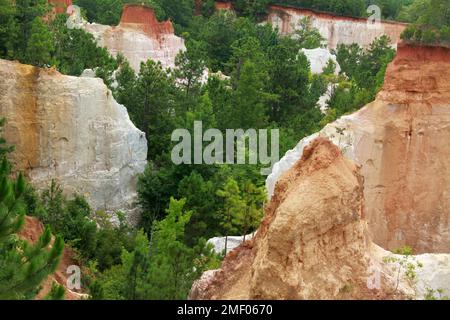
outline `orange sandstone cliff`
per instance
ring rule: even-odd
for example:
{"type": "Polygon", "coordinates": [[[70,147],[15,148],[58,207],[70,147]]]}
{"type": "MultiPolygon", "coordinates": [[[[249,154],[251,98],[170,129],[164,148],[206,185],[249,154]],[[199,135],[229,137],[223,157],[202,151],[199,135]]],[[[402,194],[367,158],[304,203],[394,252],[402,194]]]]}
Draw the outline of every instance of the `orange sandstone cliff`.
{"type": "MultiPolygon", "coordinates": [[[[329,138],[343,150],[344,154],[362,167],[361,172],[365,180],[364,190],[366,202],[366,213],[370,235],[377,244],[391,251],[405,245],[412,247],[418,253],[450,253],[450,215],[448,210],[450,203],[448,192],[450,188],[450,125],[450,49],[437,47],[423,47],[401,44],[395,59],[388,67],[384,86],[376,100],[352,115],[345,116],[326,126],[318,135],[329,138]]],[[[277,164],[267,182],[269,193],[272,193],[279,175],[293,165],[301,155],[305,143],[312,138],[308,137],[302,141],[277,164]]]]}
{"type": "Polygon", "coordinates": [[[158,22],[158,21],[153,10],[145,6],[129,4],[124,7],[120,23],[120,26],[124,27],[128,27],[132,28],[135,27],[144,31],[151,37],[159,38],[166,34],[174,34],[174,29],[171,21],[158,22]]]}
{"type": "Polygon", "coordinates": [[[52,5],[54,8],[54,12],[58,14],[66,13],[67,8],[72,5],[72,0],[48,0],[48,3],[52,5]]]}

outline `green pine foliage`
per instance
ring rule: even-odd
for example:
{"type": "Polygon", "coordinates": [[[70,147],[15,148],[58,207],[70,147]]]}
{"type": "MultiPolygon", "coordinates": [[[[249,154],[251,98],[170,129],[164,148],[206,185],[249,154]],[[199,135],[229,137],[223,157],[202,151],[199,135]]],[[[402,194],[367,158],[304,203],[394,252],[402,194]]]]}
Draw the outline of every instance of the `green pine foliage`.
{"type": "Polygon", "coordinates": [[[97,75],[104,79],[107,84],[111,83],[111,75],[117,67],[118,62],[103,48],[98,47],[92,35],[78,29],[69,30],[66,26],[67,15],[57,15],[55,19],[50,22],[48,18],[51,9],[46,0],[18,1],[0,0],[0,58],[14,60],[41,67],[48,67],[55,66],[60,72],[70,75],[80,75],[84,69],[97,69],[97,75]]]}
{"type": "Polygon", "coordinates": [[[53,283],[50,292],[43,298],[46,300],[64,300],[64,299],[66,292],[64,287],[55,283],[53,283]]]}
{"type": "Polygon", "coordinates": [[[3,127],[4,127],[6,123],[6,119],[4,118],[0,118],[0,159],[3,159],[8,154],[14,150],[14,147],[8,145],[4,137],[3,136],[3,127]]]}
{"type": "MultiPolygon", "coordinates": [[[[64,243],[61,237],[56,237],[53,241],[50,229],[47,227],[37,242],[32,245],[21,239],[17,235],[23,227],[26,212],[26,206],[23,198],[27,188],[25,180],[22,174],[18,173],[15,180],[11,178],[11,166],[6,157],[14,149],[7,145],[2,133],[5,120],[1,118],[0,123],[0,245],[0,299],[33,299],[39,291],[41,282],[50,274],[54,272],[58,265],[64,248],[64,243]]],[[[61,289],[58,294],[61,296],[61,289]]]]}
{"type": "Polygon", "coordinates": [[[110,299],[150,300],[157,299],[186,299],[193,281],[199,277],[203,271],[218,266],[218,260],[211,248],[203,241],[199,242],[197,246],[191,247],[184,244],[184,230],[191,217],[192,212],[184,211],[185,199],[177,200],[172,198],[165,218],[153,226],[150,234],[150,238],[140,231],[136,238],[136,244],[133,251],[122,251],[122,264],[114,267],[103,273],[100,279],[100,284],[103,297],[110,299]]]}
{"type": "Polygon", "coordinates": [[[0,299],[31,299],[35,297],[39,291],[41,282],[50,274],[54,272],[59,263],[64,246],[64,243],[61,237],[57,237],[52,241],[52,235],[49,228],[46,228],[42,235],[36,243],[31,245],[17,236],[23,225],[25,214],[25,207],[21,199],[26,187],[23,176],[20,173],[15,181],[10,179],[10,165],[4,157],[0,167],[0,299]]]}
{"type": "Polygon", "coordinates": [[[374,100],[375,96],[382,87],[387,66],[393,59],[395,55],[395,50],[390,47],[390,40],[386,35],[374,40],[374,41],[367,50],[364,50],[356,44],[348,45],[339,45],[337,52],[337,60],[341,67],[341,71],[342,75],[338,79],[334,90],[329,102],[330,107],[325,118],[321,122],[322,125],[333,121],[343,115],[354,111],[374,100]]]}
{"type": "Polygon", "coordinates": [[[33,65],[42,67],[46,66],[50,66],[53,64],[52,58],[55,48],[52,34],[47,25],[43,22],[41,17],[36,17],[31,25],[30,37],[28,38],[26,55],[25,62],[33,65]]]}
{"type": "Polygon", "coordinates": [[[402,35],[402,39],[411,42],[430,45],[450,45],[450,4],[448,0],[415,0],[411,6],[402,13],[402,17],[406,20],[415,22],[405,30],[402,35]]]}

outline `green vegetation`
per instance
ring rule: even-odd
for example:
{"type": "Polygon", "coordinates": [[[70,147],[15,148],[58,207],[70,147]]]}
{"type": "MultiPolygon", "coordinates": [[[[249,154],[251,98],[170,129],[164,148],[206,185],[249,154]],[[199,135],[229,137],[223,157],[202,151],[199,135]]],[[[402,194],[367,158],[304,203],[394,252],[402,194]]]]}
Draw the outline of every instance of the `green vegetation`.
{"type": "Polygon", "coordinates": [[[450,45],[450,3],[446,0],[415,0],[409,8],[403,12],[401,17],[408,21],[412,21],[416,22],[405,30],[402,35],[402,39],[415,43],[433,45],[439,45],[441,44],[450,45]]]}
{"type": "Polygon", "coordinates": [[[443,289],[439,289],[435,290],[430,288],[427,288],[427,292],[424,298],[426,300],[450,300],[450,297],[446,295],[445,294],[443,289]]]}
{"type": "Polygon", "coordinates": [[[408,281],[409,285],[413,288],[415,288],[415,284],[417,281],[417,275],[416,270],[424,266],[419,262],[416,259],[413,255],[413,250],[410,246],[405,246],[394,250],[394,254],[400,255],[400,257],[393,256],[388,256],[383,259],[383,262],[387,263],[394,264],[396,269],[396,284],[393,292],[391,293],[393,294],[397,293],[402,276],[408,281]]]}
{"type": "Polygon", "coordinates": [[[81,30],[69,30],[65,24],[67,17],[59,14],[51,23],[46,22],[50,9],[46,0],[20,1],[0,0],[0,58],[14,60],[42,67],[54,66],[64,74],[73,75],[80,75],[83,70],[98,68],[97,72],[108,84],[110,75],[117,67],[117,63],[104,48],[99,48],[95,42],[93,36],[81,30]]]}
{"type": "Polygon", "coordinates": [[[337,50],[337,58],[338,62],[341,67],[341,76],[336,79],[331,79],[331,82],[337,84],[329,102],[329,109],[326,116],[322,122],[324,124],[337,118],[345,114],[356,110],[374,100],[376,94],[382,87],[387,66],[391,62],[395,55],[395,50],[390,47],[390,41],[388,37],[382,36],[374,41],[367,50],[364,50],[356,44],[348,45],[340,45],[337,50]]]}
{"type": "Polygon", "coordinates": [[[184,244],[184,230],[191,217],[192,212],[184,210],[185,200],[176,200],[172,198],[165,218],[154,224],[149,238],[142,231],[138,233],[134,250],[130,252],[124,250],[121,257],[122,263],[112,268],[101,275],[98,281],[101,285],[101,289],[94,298],[143,300],[141,299],[186,299],[193,281],[199,277],[204,270],[218,267],[218,259],[212,252],[211,248],[203,241],[199,242],[197,246],[191,247],[184,244]]]}

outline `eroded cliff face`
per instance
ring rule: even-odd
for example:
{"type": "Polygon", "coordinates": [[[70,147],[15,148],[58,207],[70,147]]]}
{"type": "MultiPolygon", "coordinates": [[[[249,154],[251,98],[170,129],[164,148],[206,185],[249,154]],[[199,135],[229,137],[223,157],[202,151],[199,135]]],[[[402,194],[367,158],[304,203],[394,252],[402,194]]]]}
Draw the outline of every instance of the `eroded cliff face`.
{"type": "MultiPolygon", "coordinates": [[[[368,290],[366,281],[370,275],[370,242],[367,237],[364,216],[363,180],[358,167],[344,157],[336,146],[324,138],[317,138],[306,148],[301,159],[289,170],[284,173],[277,184],[275,194],[266,210],[266,215],[254,239],[245,243],[227,255],[220,270],[208,272],[195,284],[191,294],[192,299],[309,299],[374,298],[381,297],[386,293],[382,290],[368,290]]],[[[383,276],[380,281],[386,282],[383,276]]]]}
{"type": "Polygon", "coordinates": [[[56,179],[68,194],[78,193],[85,196],[94,209],[110,211],[122,210],[129,214],[130,221],[134,221],[138,218],[132,215],[136,194],[136,185],[137,175],[143,171],[146,165],[147,145],[145,134],[136,128],[130,120],[126,108],[118,104],[101,79],[65,76],[52,69],[43,69],[0,59],[0,116],[8,120],[3,134],[9,143],[15,145],[15,150],[10,157],[15,169],[25,172],[33,184],[40,188],[46,188],[52,179],[56,179]]]}
{"type": "Polygon", "coordinates": [[[69,25],[74,28],[80,28],[92,34],[95,38],[99,46],[106,47],[110,53],[115,56],[120,52],[126,57],[135,71],[139,72],[141,62],[145,62],[149,59],[161,62],[164,68],[174,67],[176,55],[181,51],[186,50],[184,40],[174,34],[173,26],[171,21],[158,22],[153,9],[145,6],[128,4],[124,7],[121,20],[119,26],[109,26],[93,23],[89,23],[80,18],[77,12],[73,12],[69,19],[69,25]]]}
{"type": "Polygon", "coordinates": [[[277,164],[267,182],[268,191],[272,195],[277,178],[301,157],[304,147],[317,136],[327,137],[340,147],[346,156],[362,166],[361,172],[365,180],[366,212],[370,235],[377,244],[387,249],[391,250],[407,245],[419,253],[435,252],[450,253],[450,198],[448,194],[450,186],[450,147],[448,143],[450,133],[450,49],[434,47],[418,47],[401,45],[396,58],[388,67],[384,86],[375,101],[354,114],[346,116],[327,126],[319,133],[304,139],[277,164]]]}
{"type": "MultiPolygon", "coordinates": [[[[400,41],[400,36],[408,24],[390,21],[382,21],[376,25],[363,18],[359,18],[335,15],[329,13],[307,9],[301,9],[287,6],[275,5],[270,5],[267,10],[268,15],[265,21],[278,28],[279,32],[284,35],[292,34],[295,30],[299,28],[299,22],[305,18],[310,18],[311,26],[317,29],[325,40],[328,48],[332,49],[336,49],[339,44],[344,44],[349,45],[355,43],[366,48],[377,38],[383,35],[387,35],[391,40],[393,47],[400,41]]],[[[232,3],[216,1],[216,10],[233,10],[232,3]]]]}
{"type": "Polygon", "coordinates": [[[293,33],[302,19],[309,17],[311,22],[312,27],[316,28],[326,41],[328,48],[335,49],[340,44],[348,44],[356,43],[363,47],[367,47],[377,38],[383,35],[387,35],[391,40],[394,46],[400,40],[400,36],[407,25],[400,23],[383,21],[377,26],[370,25],[366,19],[340,16],[304,9],[299,9],[273,5],[269,7],[269,13],[267,21],[279,29],[280,33],[285,35],[293,33]]]}

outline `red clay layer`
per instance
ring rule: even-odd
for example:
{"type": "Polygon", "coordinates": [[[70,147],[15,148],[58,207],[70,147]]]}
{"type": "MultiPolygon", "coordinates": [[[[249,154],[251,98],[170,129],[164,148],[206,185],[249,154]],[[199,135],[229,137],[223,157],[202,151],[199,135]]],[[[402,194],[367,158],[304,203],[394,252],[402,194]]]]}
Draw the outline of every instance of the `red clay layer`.
{"type": "Polygon", "coordinates": [[[140,5],[129,4],[124,7],[120,23],[121,25],[128,24],[132,24],[137,25],[145,32],[152,36],[156,36],[157,37],[164,34],[174,34],[174,29],[171,21],[158,22],[154,10],[151,8],[146,6],[140,5]]]}
{"type": "MultiPolygon", "coordinates": [[[[365,22],[368,20],[365,18],[355,17],[339,15],[327,12],[310,9],[296,8],[297,7],[278,5],[269,5],[268,8],[268,12],[269,14],[277,12],[280,13],[285,13],[289,11],[293,11],[299,14],[308,15],[312,15],[316,17],[324,19],[341,20],[346,21],[365,22]]],[[[224,2],[216,1],[215,6],[217,10],[229,10],[233,9],[232,2],[224,2]]],[[[408,24],[399,22],[386,20],[381,22],[388,24],[402,25],[406,25],[408,24]]]]}
{"type": "MultiPolygon", "coordinates": [[[[333,14],[331,13],[309,9],[302,9],[293,7],[276,5],[270,5],[269,8],[269,13],[278,11],[279,12],[284,12],[291,11],[295,12],[299,14],[308,15],[312,15],[319,18],[326,19],[345,21],[350,21],[367,23],[367,19],[365,18],[353,17],[333,14]]],[[[409,25],[401,22],[392,21],[381,21],[385,24],[404,25],[409,25]]]]}
{"type": "Polygon", "coordinates": [[[450,48],[448,47],[436,46],[415,44],[411,43],[400,42],[398,45],[398,50],[395,62],[402,60],[415,61],[422,61],[445,62],[450,62],[450,48]]]}
{"type": "Polygon", "coordinates": [[[72,5],[72,0],[48,0],[48,4],[49,3],[54,6],[54,12],[58,14],[66,13],[67,7],[70,7],[68,6],[72,5]]]}
{"type": "Polygon", "coordinates": [[[221,2],[217,1],[216,0],[215,5],[216,10],[229,10],[233,9],[233,6],[231,2],[221,2]]]}

